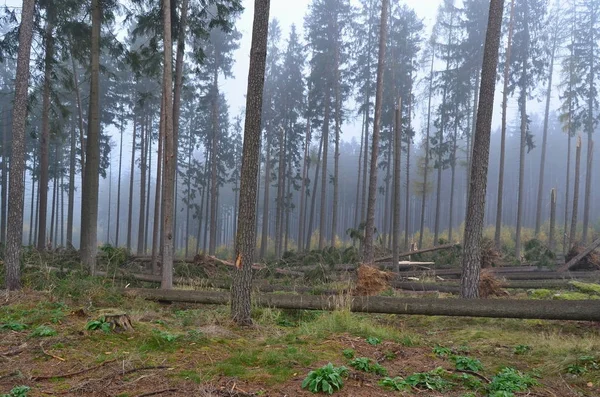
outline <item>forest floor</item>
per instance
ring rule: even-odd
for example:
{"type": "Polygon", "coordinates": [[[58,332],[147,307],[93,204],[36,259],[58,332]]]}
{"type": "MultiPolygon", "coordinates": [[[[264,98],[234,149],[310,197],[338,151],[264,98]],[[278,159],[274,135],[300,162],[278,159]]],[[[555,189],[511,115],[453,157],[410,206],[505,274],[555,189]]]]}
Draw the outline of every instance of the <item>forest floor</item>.
{"type": "Polygon", "coordinates": [[[50,292],[28,290],[8,295],[0,294],[0,392],[12,397],[60,395],[69,396],[305,396],[313,394],[302,388],[302,382],[309,372],[330,362],[349,369],[341,390],[334,394],[345,396],[600,396],[600,324],[581,322],[456,318],[357,314],[346,311],[327,312],[254,309],[255,326],[241,329],[231,324],[227,307],[153,303],[137,297],[126,297],[110,287],[110,280],[71,278],[47,287],[50,292]],[[103,313],[126,312],[135,330],[131,332],[92,330],[94,324],[101,329],[103,313]],[[380,363],[380,375],[352,368],[352,359],[369,358],[371,371],[380,363]],[[403,391],[394,391],[382,386],[383,372],[395,380],[403,391]],[[501,392],[515,387],[523,389],[513,394],[501,392]],[[519,371],[502,371],[507,366],[519,371]]]}

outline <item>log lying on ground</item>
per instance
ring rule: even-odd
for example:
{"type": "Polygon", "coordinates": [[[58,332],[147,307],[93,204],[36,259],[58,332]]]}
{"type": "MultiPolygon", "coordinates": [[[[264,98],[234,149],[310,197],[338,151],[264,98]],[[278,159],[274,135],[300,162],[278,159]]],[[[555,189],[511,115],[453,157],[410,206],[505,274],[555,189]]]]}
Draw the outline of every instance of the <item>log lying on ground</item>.
{"type": "MultiPolygon", "coordinates": [[[[402,253],[399,254],[399,257],[403,257],[430,252],[441,250],[449,249],[460,246],[458,245],[460,244],[444,244],[446,245],[442,245],[435,247],[424,249],[413,251],[409,251],[402,253]]],[[[388,261],[392,260],[392,256],[386,256],[388,257],[384,257],[376,259],[375,258],[375,262],[381,262],[388,261]]]]}
{"type": "MultiPolygon", "coordinates": [[[[592,321],[600,321],[600,304],[596,301],[560,301],[492,299],[465,300],[461,299],[433,299],[378,297],[348,297],[344,299],[337,297],[278,294],[254,294],[253,304],[263,307],[304,310],[334,310],[342,308],[340,302],[345,301],[353,312],[397,314],[507,318],[592,321]]],[[[126,294],[143,297],[150,300],[158,301],[224,305],[229,303],[231,295],[227,292],[208,292],[168,290],[132,289],[123,291],[126,294]]]]}
{"type": "Polygon", "coordinates": [[[581,260],[591,253],[595,249],[600,246],[600,237],[587,247],[579,254],[573,258],[568,262],[556,269],[560,272],[564,272],[571,269],[573,267],[581,260]]]}
{"type": "Polygon", "coordinates": [[[393,281],[389,284],[394,288],[402,290],[411,291],[419,291],[438,292],[453,293],[455,294],[459,292],[459,288],[458,285],[445,285],[434,283],[405,282],[397,281],[393,281]]]}

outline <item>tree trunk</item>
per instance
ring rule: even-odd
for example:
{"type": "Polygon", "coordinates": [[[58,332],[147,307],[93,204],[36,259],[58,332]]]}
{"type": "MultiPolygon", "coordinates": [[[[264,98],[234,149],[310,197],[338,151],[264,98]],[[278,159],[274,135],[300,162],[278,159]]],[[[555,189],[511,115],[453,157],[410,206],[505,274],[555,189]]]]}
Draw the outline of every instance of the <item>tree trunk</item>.
{"type": "Polygon", "coordinates": [[[555,232],[556,218],[556,189],[553,188],[551,191],[551,197],[550,201],[551,205],[550,220],[550,228],[549,233],[548,244],[550,251],[554,252],[556,248],[555,232]]]}
{"type": "Polygon", "coordinates": [[[83,264],[90,269],[90,273],[94,274],[96,261],[97,245],[98,195],[99,183],[100,143],[100,120],[99,97],[100,31],[100,26],[102,17],[101,2],[97,0],[92,0],[91,61],[90,104],[88,117],[89,117],[86,147],[86,158],[84,180],[82,192],[81,241],[81,255],[83,264]]]}
{"type": "Polygon", "coordinates": [[[581,141],[581,136],[577,136],[576,153],[575,171],[574,184],[573,207],[572,213],[570,233],[569,244],[569,249],[565,250],[568,252],[571,247],[576,243],[577,228],[578,208],[579,195],[580,177],[581,151],[582,142],[581,141]]]}
{"type": "Polygon", "coordinates": [[[68,207],[67,212],[67,248],[73,247],[73,229],[74,207],[75,178],[76,146],[76,140],[75,129],[73,124],[71,129],[70,146],[69,173],[68,207]]]}
{"type": "Polygon", "coordinates": [[[448,241],[451,242],[453,241],[453,234],[454,212],[454,205],[456,170],[456,154],[457,150],[458,130],[458,124],[456,121],[458,118],[458,110],[456,105],[455,108],[455,125],[454,132],[452,138],[452,148],[451,171],[451,185],[450,189],[449,212],[449,224],[448,241]]]}
{"type": "Polygon", "coordinates": [[[491,128],[494,100],[495,85],[504,1],[500,0],[491,0],[490,4],[487,33],[485,42],[476,130],[473,146],[468,203],[468,209],[466,218],[462,261],[461,294],[462,298],[477,298],[479,294],[479,285],[481,265],[481,240],[483,232],[485,209],[491,128]]]}
{"type": "MultiPolygon", "coordinates": [[[[390,196],[390,183],[391,175],[392,153],[393,146],[392,143],[392,139],[390,139],[390,143],[386,154],[387,156],[386,163],[387,161],[387,167],[385,177],[384,179],[385,183],[385,188],[383,218],[383,222],[384,244],[390,250],[392,241],[391,236],[391,227],[392,223],[390,219],[390,206],[389,202],[390,196]]],[[[401,196],[396,197],[393,197],[392,200],[396,200],[400,201],[401,196]]]]}
{"type": "Polygon", "coordinates": [[[171,28],[171,0],[162,0],[163,7],[164,49],[163,91],[164,103],[163,119],[164,133],[164,173],[167,177],[163,180],[163,211],[162,216],[163,220],[162,275],[161,289],[171,289],[173,285],[173,222],[174,210],[173,206],[174,184],[174,176],[177,159],[175,149],[173,118],[172,73],[172,51],[171,28]]]}
{"type": "Polygon", "coordinates": [[[338,222],[339,188],[339,174],[340,140],[341,114],[340,61],[340,40],[337,16],[334,25],[336,33],[335,56],[334,55],[335,71],[335,87],[334,91],[335,99],[335,113],[334,117],[335,129],[334,160],[333,192],[332,213],[331,246],[335,248],[338,222]]]}
{"type": "Polygon", "coordinates": [[[377,189],[377,168],[379,144],[380,127],[382,107],[384,67],[388,16],[389,0],[382,0],[382,6],[380,27],[379,40],[379,48],[377,74],[376,98],[374,124],[370,170],[369,191],[367,214],[363,252],[363,259],[366,264],[372,264],[374,257],[373,241],[375,224],[375,209],[377,189]]]}
{"type": "Polygon", "coordinates": [[[109,157],[109,184],[108,203],[107,226],[106,244],[110,244],[110,228],[111,218],[112,196],[112,154],[110,154],[109,157]]]}
{"type": "Polygon", "coordinates": [[[76,101],[78,113],[78,123],[79,133],[81,152],[81,159],[80,157],[81,167],[82,184],[83,186],[83,181],[85,165],[85,146],[84,133],[83,116],[83,112],[79,87],[79,83],[75,60],[74,56],[71,53],[71,58],[73,75],[74,89],[76,97],[76,101]]]}
{"type": "Polygon", "coordinates": [[[265,178],[263,200],[262,230],[261,237],[260,254],[260,258],[264,259],[267,253],[268,245],[269,223],[269,213],[271,176],[271,144],[272,134],[270,129],[270,125],[267,125],[265,135],[266,135],[265,156],[265,178]]]}
{"type": "MultiPolygon", "coordinates": [[[[410,163],[411,141],[411,136],[408,134],[406,134],[407,140],[407,147],[406,170],[406,189],[405,212],[405,226],[404,249],[405,251],[409,249],[409,243],[410,207],[410,163]]],[[[412,121],[412,86],[409,93],[408,114],[408,124],[410,130],[412,121]]]]}
{"type": "Polygon", "coordinates": [[[134,185],[135,163],[136,132],[137,128],[137,118],[134,113],[133,121],[132,144],[132,149],[130,173],[129,201],[128,206],[128,213],[127,234],[126,247],[128,252],[131,252],[131,236],[133,220],[133,189],[134,185]]]}
{"type": "Polygon", "coordinates": [[[25,169],[25,134],[27,114],[30,57],[33,27],[34,11],[34,0],[23,0],[21,11],[21,19],[19,31],[19,42],[16,68],[12,120],[12,135],[11,168],[9,180],[8,223],[6,249],[4,258],[5,268],[5,286],[7,290],[16,290],[21,288],[21,265],[20,257],[22,242],[23,226],[24,188],[23,176],[25,169]]]}
{"type": "MultiPolygon", "coordinates": [[[[518,261],[522,261],[521,252],[521,232],[523,220],[523,211],[525,196],[524,188],[525,180],[525,149],[528,130],[527,101],[527,91],[525,87],[521,87],[521,94],[519,99],[519,103],[521,122],[521,129],[519,155],[519,176],[518,191],[517,212],[517,216],[515,240],[515,255],[518,261]]],[[[527,73],[525,61],[523,61],[523,74],[527,73]]]]}
{"type": "MultiPolygon", "coordinates": [[[[308,182],[308,173],[310,166],[310,150],[311,134],[310,119],[307,114],[305,143],[304,148],[304,156],[300,197],[300,207],[299,222],[298,235],[297,248],[299,252],[302,252],[304,246],[305,224],[306,210],[305,212],[306,193],[306,189],[308,182]]],[[[309,97],[308,101],[310,101],[309,97]]]]}
{"type": "Polygon", "coordinates": [[[50,97],[54,43],[51,4],[48,8],[49,15],[46,22],[45,33],[45,50],[43,95],[42,102],[42,119],[40,147],[40,173],[39,192],[40,196],[39,201],[39,219],[38,242],[37,247],[39,251],[45,251],[47,240],[46,236],[47,228],[48,193],[49,177],[49,140],[50,118],[50,97]]]}
{"type": "Polygon", "coordinates": [[[433,85],[435,53],[432,45],[431,64],[430,64],[429,87],[427,121],[426,131],[425,150],[425,160],[423,184],[423,188],[421,206],[420,232],[419,235],[419,248],[422,248],[423,242],[423,236],[425,224],[425,212],[428,181],[429,161],[429,144],[430,138],[431,116],[431,105],[433,93],[433,85]]]}
{"type": "Polygon", "coordinates": [[[121,186],[122,166],[123,144],[123,135],[124,129],[123,120],[121,120],[120,131],[120,141],[119,156],[118,175],[117,198],[116,221],[115,246],[119,248],[119,242],[120,222],[121,192],[121,186]]]}
{"type": "Polygon", "coordinates": [[[34,217],[35,219],[34,213],[37,214],[36,207],[37,207],[36,202],[36,183],[35,174],[37,166],[37,156],[34,156],[33,162],[33,166],[31,174],[32,189],[31,198],[30,209],[29,230],[28,245],[33,246],[35,245],[34,238],[35,240],[34,234],[34,230],[36,230],[36,227],[34,227],[34,217]]]}
{"type": "Polygon", "coordinates": [[[508,92],[509,81],[510,63],[512,44],[512,40],[514,29],[514,8],[515,0],[511,0],[508,39],[506,51],[506,57],[504,67],[502,109],[501,143],[500,152],[499,178],[498,183],[497,206],[495,236],[495,245],[497,250],[501,251],[501,233],[502,223],[503,201],[504,177],[505,150],[506,142],[508,92]]]}
{"type": "Polygon", "coordinates": [[[329,84],[325,92],[325,103],[323,127],[322,133],[323,137],[322,166],[320,201],[320,213],[318,249],[321,250],[325,247],[326,219],[327,209],[327,189],[328,183],[327,172],[328,158],[329,136],[330,112],[330,88],[329,84]]]}
{"type": "Polygon", "coordinates": [[[278,171],[277,182],[276,209],[275,243],[275,256],[278,260],[281,255],[281,249],[283,213],[285,190],[285,157],[286,145],[285,140],[286,140],[284,128],[280,126],[279,137],[278,171]]]}
{"type": "Polygon", "coordinates": [[[231,293],[231,316],[234,322],[240,325],[250,325],[252,322],[250,314],[251,306],[252,266],[254,257],[255,241],[255,214],[257,187],[256,181],[258,172],[260,151],[262,99],[264,84],[269,18],[270,0],[255,0],[253,30],[246,102],[246,114],[241,175],[239,215],[236,242],[236,268],[234,272],[231,293]]]}
{"type": "Polygon", "coordinates": [[[146,170],[146,181],[147,185],[146,192],[145,204],[144,229],[143,250],[144,254],[147,254],[148,239],[150,235],[149,230],[149,221],[150,199],[151,185],[152,175],[151,176],[152,167],[152,120],[150,120],[148,130],[146,154],[147,163],[146,170]]]}
{"type": "Polygon", "coordinates": [[[219,186],[218,179],[218,163],[219,159],[218,144],[218,140],[222,138],[220,137],[219,108],[219,99],[218,76],[218,64],[215,68],[213,78],[211,116],[212,132],[211,153],[211,183],[210,198],[211,202],[210,207],[210,226],[209,249],[209,255],[214,255],[216,250],[217,224],[217,218],[218,212],[217,199],[219,186]]]}
{"type": "Polygon", "coordinates": [[[160,224],[161,190],[162,169],[163,155],[162,157],[163,143],[165,138],[164,119],[165,106],[164,93],[161,98],[161,108],[159,126],[159,132],[157,160],[157,170],[155,192],[155,199],[153,221],[152,245],[151,249],[152,261],[151,265],[153,274],[158,274],[159,271],[157,262],[158,258],[160,224]]]}
{"type": "Polygon", "coordinates": [[[8,133],[9,129],[8,124],[10,114],[4,108],[0,108],[0,123],[2,123],[2,175],[1,186],[2,190],[1,194],[0,213],[0,241],[5,247],[6,243],[6,231],[7,213],[8,183],[9,155],[8,144],[9,140],[8,133]],[[6,111],[6,124],[4,124],[4,120],[1,115],[5,113],[6,111]]]}
{"type": "MultiPolygon", "coordinates": [[[[49,230],[50,232],[48,241],[49,243],[48,245],[51,250],[53,246],[55,246],[54,242],[55,234],[55,220],[57,196],[57,178],[55,175],[52,185],[52,196],[51,207],[50,226],[49,230]]],[[[57,163],[58,163],[57,159],[56,150],[55,151],[55,160],[54,169],[56,173],[57,167],[57,163]]]]}
{"type": "MultiPolygon", "coordinates": [[[[361,134],[361,140],[359,153],[358,168],[358,172],[356,186],[355,208],[354,219],[354,228],[358,229],[361,221],[359,211],[359,205],[361,196],[360,195],[361,182],[362,166],[362,161],[364,141],[365,132],[363,127],[362,129],[361,134]]],[[[363,113],[363,120],[362,125],[364,125],[364,120],[365,116],[363,113]]]]}
{"type": "Polygon", "coordinates": [[[321,156],[324,144],[323,135],[321,135],[319,150],[317,156],[317,163],[315,169],[315,173],[313,185],[313,188],[311,192],[311,208],[309,218],[309,224],[308,229],[306,235],[307,240],[305,245],[306,247],[306,251],[309,251],[311,247],[311,240],[313,229],[314,220],[316,203],[316,195],[318,183],[319,173],[320,168],[321,164],[321,156]]]}
{"type": "Polygon", "coordinates": [[[140,172],[141,178],[140,185],[139,208],[138,229],[137,252],[138,255],[142,255],[144,250],[145,230],[145,225],[144,218],[146,201],[145,203],[146,195],[146,168],[147,150],[149,138],[149,128],[148,116],[144,113],[143,118],[141,132],[140,166],[140,172]]]}
{"type": "Polygon", "coordinates": [[[539,236],[542,218],[542,205],[543,203],[542,196],[544,192],[544,181],[546,162],[546,156],[547,140],[549,119],[550,105],[551,99],[554,63],[557,43],[557,37],[555,34],[553,41],[550,56],[550,63],[548,75],[548,82],[546,96],[546,102],[544,118],[543,134],[540,165],[539,174],[538,189],[536,215],[535,232],[535,237],[539,236]]]}
{"type": "Polygon", "coordinates": [[[401,207],[399,198],[400,194],[401,151],[401,138],[402,116],[401,114],[402,104],[401,98],[399,98],[396,106],[395,113],[394,144],[394,162],[393,185],[393,225],[392,260],[397,273],[399,270],[399,260],[400,218],[401,207]]]}
{"type": "Polygon", "coordinates": [[[587,244],[588,240],[588,229],[589,221],[590,205],[592,184],[593,158],[593,149],[594,143],[592,139],[592,132],[588,132],[587,146],[586,165],[586,181],[584,202],[583,227],[581,242],[583,244],[587,244]]]}

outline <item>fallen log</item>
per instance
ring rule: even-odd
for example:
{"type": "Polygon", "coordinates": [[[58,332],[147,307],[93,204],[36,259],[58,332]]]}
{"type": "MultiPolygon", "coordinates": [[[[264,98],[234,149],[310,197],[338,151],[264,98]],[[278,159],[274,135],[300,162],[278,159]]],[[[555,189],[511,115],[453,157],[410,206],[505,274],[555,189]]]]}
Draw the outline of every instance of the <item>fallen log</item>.
{"type": "Polygon", "coordinates": [[[556,269],[560,272],[564,272],[569,270],[577,264],[581,260],[591,253],[595,249],[600,246],[600,237],[587,247],[579,254],[573,258],[568,262],[556,269]]]}
{"type": "Polygon", "coordinates": [[[434,283],[407,282],[406,282],[394,281],[390,283],[393,288],[402,290],[413,291],[441,292],[449,293],[453,293],[455,294],[459,292],[459,288],[458,285],[445,285],[434,283]]]}
{"type": "MultiPolygon", "coordinates": [[[[470,300],[456,299],[395,298],[390,297],[349,297],[344,300],[352,312],[415,315],[451,316],[536,319],[590,321],[600,321],[600,304],[596,301],[565,301],[543,300],[477,299],[470,300]]],[[[303,310],[336,310],[345,308],[338,297],[280,294],[254,294],[253,304],[262,307],[303,310]]],[[[168,290],[132,289],[123,291],[128,295],[139,296],[149,300],[159,301],[225,305],[229,303],[231,295],[227,292],[208,292],[168,290]]]]}
{"type": "MultiPolygon", "coordinates": [[[[399,257],[405,257],[407,256],[420,254],[430,252],[441,250],[449,249],[460,246],[458,245],[460,244],[444,244],[446,245],[442,245],[430,248],[422,249],[421,250],[409,251],[402,253],[399,254],[399,257]]],[[[379,262],[388,261],[392,260],[392,256],[388,256],[386,257],[378,258],[373,262],[379,262]]]]}

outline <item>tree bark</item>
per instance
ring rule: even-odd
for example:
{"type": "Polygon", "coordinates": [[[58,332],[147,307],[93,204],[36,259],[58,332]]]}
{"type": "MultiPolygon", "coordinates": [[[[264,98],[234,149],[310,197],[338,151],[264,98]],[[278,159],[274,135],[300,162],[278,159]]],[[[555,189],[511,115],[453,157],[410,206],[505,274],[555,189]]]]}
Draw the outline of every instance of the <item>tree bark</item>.
{"type": "Polygon", "coordinates": [[[236,267],[234,272],[231,293],[231,316],[234,322],[240,325],[250,325],[252,322],[250,313],[251,309],[252,268],[255,245],[255,214],[257,187],[256,181],[257,177],[260,151],[262,99],[264,84],[269,18],[270,0],[255,0],[253,29],[246,101],[246,113],[241,176],[239,214],[236,241],[236,267]]]}
{"type": "Polygon", "coordinates": [[[141,133],[140,164],[140,185],[139,208],[138,226],[137,247],[137,255],[141,255],[144,251],[145,229],[145,224],[144,220],[145,216],[146,194],[146,174],[147,176],[146,168],[147,150],[149,139],[149,130],[150,128],[148,120],[148,115],[144,114],[142,117],[141,133]]]}
{"type": "Polygon", "coordinates": [[[265,177],[263,201],[262,229],[260,251],[260,258],[264,259],[267,253],[268,245],[269,223],[269,210],[270,198],[269,198],[271,183],[271,143],[272,135],[269,124],[267,125],[265,133],[266,137],[265,154],[265,177]]]}
{"type": "Polygon", "coordinates": [[[311,247],[311,240],[313,229],[314,220],[316,203],[316,194],[317,190],[319,173],[321,164],[321,156],[324,144],[323,135],[321,135],[319,150],[317,156],[317,163],[315,169],[315,173],[313,185],[313,189],[311,192],[311,208],[309,218],[309,224],[306,235],[306,251],[309,251],[311,247]]]}
{"type": "Polygon", "coordinates": [[[550,202],[551,206],[550,219],[550,226],[549,233],[548,244],[550,251],[554,252],[556,248],[555,232],[556,218],[556,202],[557,204],[556,190],[554,187],[551,191],[551,197],[550,202]]]}
{"type": "Polygon", "coordinates": [[[90,102],[86,150],[86,159],[84,179],[82,194],[81,235],[81,255],[83,264],[89,269],[92,275],[95,271],[97,247],[98,192],[99,185],[100,141],[99,79],[100,39],[100,27],[102,16],[101,4],[100,0],[92,0],[91,61],[90,102]]]}
{"type": "MultiPolygon", "coordinates": [[[[48,15],[45,30],[45,47],[44,76],[42,107],[42,120],[40,146],[40,164],[39,199],[39,217],[38,242],[37,247],[39,251],[45,251],[47,242],[46,234],[47,230],[48,189],[49,181],[49,140],[50,118],[50,97],[54,43],[53,30],[53,16],[52,5],[48,4],[48,15]]],[[[52,224],[50,226],[52,231],[52,224]]]]}
{"type": "Polygon", "coordinates": [[[508,87],[509,83],[510,62],[512,45],[512,40],[514,29],[514,8],[515,0],[512,0],[511,3],[509,25],[508,39],[506,51],[506,57],[504,66],[502,112],[501,141],[500,154],[499,177],[498,183],[497,206],[495,236],[495,244],[497,250],[501,250],[501,233],[502,223],[503,201],[504,177],[505,149],[507,122],[508,87]]]}
{"type": "Polygon", "coordinates": [[[8,185],[8,175],[9,163],[8,165],[9,158],[8,154],[9,152],[8,145],[9,140],[8,131],[9,113],[4,108],[0,108],[0,114],[4,114],[6,111],[6,124],[4,124],[4,119],[0,116],[0,121],[2,133],[2,173],[1,186],[2,190],[0,200],[1,200],[0,207],[0,241],[4,246],[6,243],[6,233],[7,211],[8,185]]]}
{"type": "Polygon", "coordinates": [[[130,177],[129,198],[128,213],[127,234],[126,247],[128,252],[131,252],[131,237],[133,218],[133,189],[134,185],[135,163],[135,154],[137,122],[137,118],[134,113],[133,122],[132,143],[131,156],[130,177]]]}
{"type": "MultiPolygon", "coordinates": [[[[411,142],[412,138],[407,132],[406,136],[407,140],[406,172],[406,184],[405,217],[405,227],[404,246],[404,250],[408,250],[409,246],[409,242],[410,210],[410,162],[411,142]]],[[[409,93],[408,114],[408,124],[410,130],[412,121],[412,85],[409,93]]],[[[411,78],[412,80],[412,73],[411,78]]]]}
{"type": "MultiPolygon", "coordinates": [[[[515,255],[518,261],[522,261],[521,250],[521,234],[523,219],[523,211],[525,196],[524,188],[525,182],[525,149],[528,130],[527,101],[527,89],[522,86],[519,101],[521,124],[519,155],[519,177],[518,188],[517,211],[517,215],[515,239],[515,255]]],[[[523,74],[527,73],[525,60],[523,61],[523,74]]]]}
{"type": "Polygon", "coordinates": [[[425,212],[428,181],[429,161],[429,144],[430,138],[431,116],[431,105],[433,93],[434,62],[435,58],[434,44],[432,44],[432,49],[430,69],[429,82],[428,108],[427,115],[426,137],[425,142],[425,160],[423,184],[423,188],[421,206],[420,232],[419,235],[419,247],[422,247],[423,243],[423,236],[425,224],[425,212]]]}
{"type": "Polygon", "coordinates": [[[210,215],[209,255],[214,255],[216,250],[217,226],[217,217],[219,210],[217,204],[217,199],[219,186],[218,179],[218,163],[219,159],[218,140],[221,139],[220,134],[219,111],[219,99],[218,76],[218,65],[215,65],[213,80],[212,96],[211,117],[212,131],[211,154],[211,168],[210,215]]]}
{"type": "Polygon", "coordinates": [[[162,276],[161,289],[171,289],[173,286],[173,223],[174,209],[173,205],[174,187],[174,176],[177,159],[175,149],[173,118],[172,73],[172,51],[171,28],[171,0],[162,0],[163,8],[164,46],[163,94],[164,100],[163,122],[164,130],[164,174],[166,177],[163,182],[163,211],[162,215],[163,221],[163,225],[162,232],[163,236],[162,257],[162,276]]]}
{"type": "Polygon", "coordinates": [[[363,259],[365,263],[369,264],[373,263],[374,256],[373,241],[375,225],[375,209],[377,189],[377,168],[379,145],[379,141],[383,94],[383,86],[384,68],[386,44],[388,16],[389,0],[382,0],[382,6],[379,39],[379,48],[377,74],[376,96],[374,125],[372,143],[370,171],[369,190],[367,213],[363,251],[363,259]]]}
{"type": "Polygon", "coordinates": [[[158,274],[158,256],[160,225],[161,190],[162,170],[162,166],[163,158],[162,154],[163,150],[163,144],[165,137],[164,119],[165,105],[164,93],[161,97],[161,109],[159,125],[159,134],[157,160],[157,170],[155,192],[155,199],[153,221],[152,245],[151,250],[152,254],[152,270],[153,274],[158,274]]]}
{"type": "Polygon", "coordinates": [[[322,172],[321,179],[320,205],[319,230],[319,236],[318,249],[321,250],[325,247],[326,219],[327,209],[327,204],[326,200],[327,196],[327,188],[328,184],[327,175],[328,153],[329,141],[330,108],[330,89],[329,85],[325,91],[325,105],[323,127],[322,133],[323,137],[322,163],[321,172],[322,172]]]}
{"type": "MultiPolygon", "coordinates": [[[[306,132],[304,148],[304,157],[302,175],[302,180],[300,194],[300,209],[299,222],[298,235],[297,248],[299,252],[302,252],[304,245],[306,213],[305,203],[307,200],[306,193],[306,189],[308,182],[308,175],[310,164],[310,152],[311,134],[310,119],[307,114],[306,128],[306,132]]],[[[310,100],[310,97],[307,102],[307,104],[310,100]]],[[[310,93],[310,86],[308,90],[310,93]]]]}
{"type": "Polygon", "coordinates": [[[281,255],[281,249],[283,213],[285,190],[285,155],[286,147],[285,140],[286,140],[284,128],[280,126],[279,137],[278,171],[277,182],[276,211],[275,218],[276,216],[275,239],[275,256],[278,260],[281,255]]]}
{"type": "Polygon", "coordinates": [[[74,207],[75,178],[76,148],[76,134],[75,129],[72,123],[70,142],[69,176],[68,204],[67,209],[67,248],[73,247],[73,229],[74,207]]]}
{"type": "Polygon", "coordinates": [[[21,263],[20,259],[23,231],[24,184],[23,179],[25,168],[25,131],[26,127],[30,60],[34,13],[34,0],[23,0],[21,11],[21,19],[19,31],[19,41],[15,79],[12,119],[12,135],[11,168],[9,179],[8,219],[6,249],[4,258],[5,268],[5,286],[7,290],[16,290],[21,288],[21,263]]]}
{"type": "Polygon", "coordinates": [[[581,140],[581,136],[577,136],[576,153],[575,171],[574,184],[573,207],[572,213],[570,233],[569,244],[569,250],[575,244],[576,240],[577,231],[578,209],[579,196],[580,176],[581,152],[581,148],[582,144],[581,140]]]}
{"type": "Polygon", "coordinates": [[[491,0],[488,21],[488,27],[485,41],[477,119],[476,132],[474,137],[469,195],[464,237],[464,246],[462,262],[461,293],[462,298],[477,298],[479,294],[479,285],[481,265],[481,239],[483,233],[489,157],[490,140],[496,76],[504,0],[491,0]]]}
{"type": "Polygon", "coordinates": [[[29,228],[28,245],[35,246],[35,242],[34,231],[37,227],[34,227],[34,217],[35,219],[34,213],[38,214],[37,213],[36,208],[36,197],[37,199],[36,190],[36,182],[35,175],[37,167],[37,158],[35,155],[33,161],[33,166],[31,174],[32,190],[31,196],[30,211],[29,228]]]}
{"type": "Polygon", "coordinates": [[[394,201],[393,210],[393,226],[392,259],[396,272],[399,272],[399,259],[400,221],[400,214],[401,210],[399,196],[400,198],[400,179],[401,165],[400,161],[401,149],[401,135],[402,117],[401,113],[402,105],[402,101],[400,97],[396,106],[395,115],[394,144],[394,153],[393,196],[394,201]]]}
{"type": "Polygon", "coordinates": [[[120,131],[120,142],[119,155],[118,176],[117,197],[116,220],[115,245],[117,247],[119,247],[119,242],[120,222],[121,192],[122,163],[123,147],[123,135],[124,129],[123,120],[121,120],[120,131]]]}

